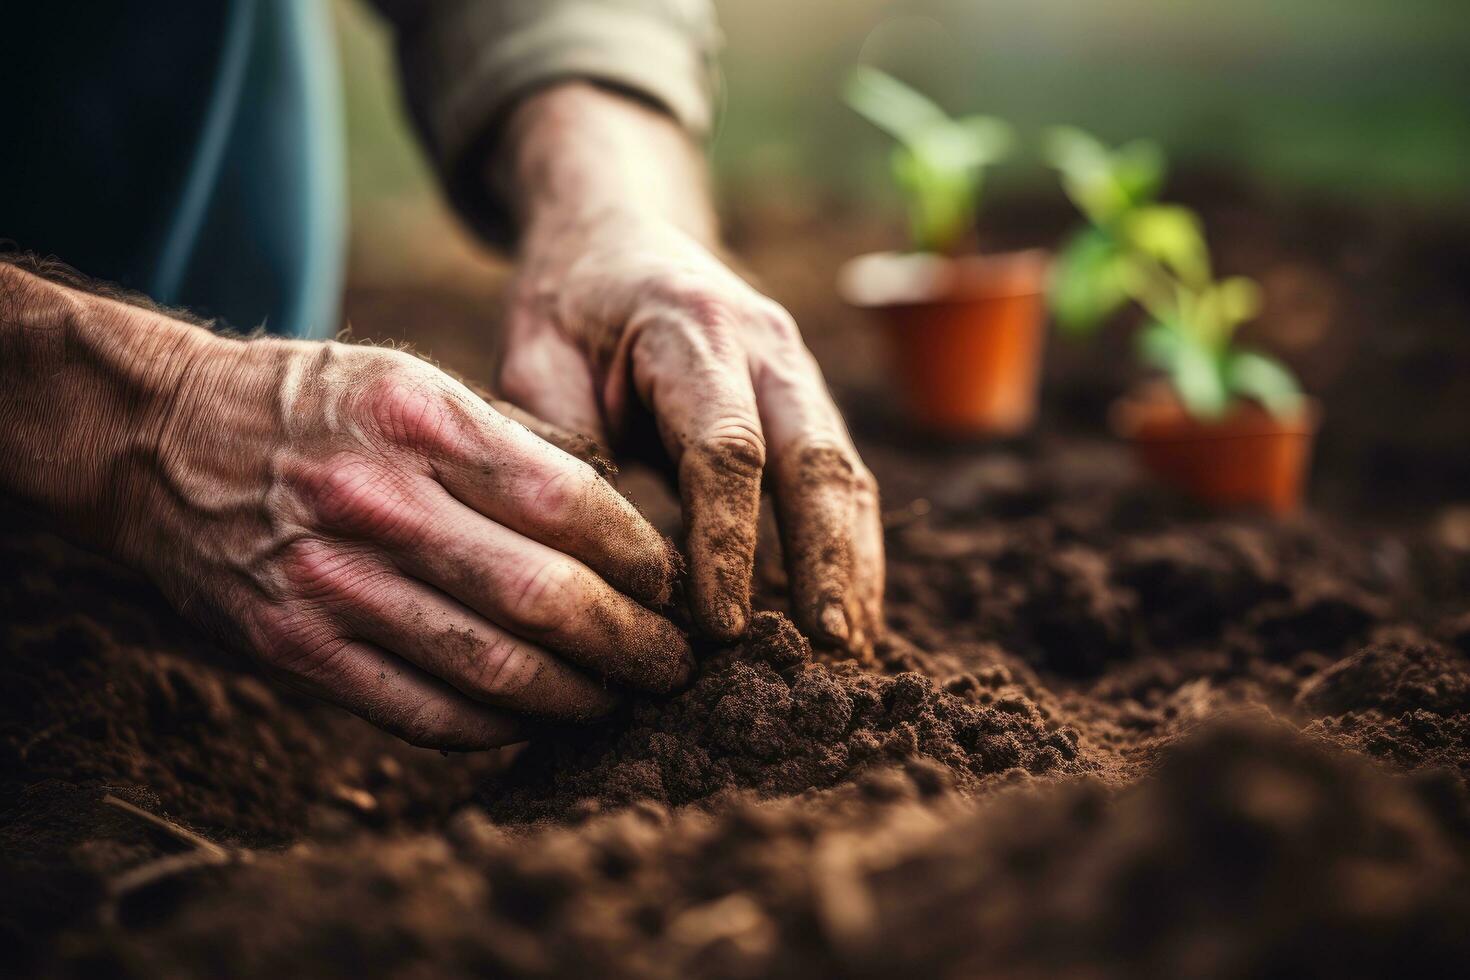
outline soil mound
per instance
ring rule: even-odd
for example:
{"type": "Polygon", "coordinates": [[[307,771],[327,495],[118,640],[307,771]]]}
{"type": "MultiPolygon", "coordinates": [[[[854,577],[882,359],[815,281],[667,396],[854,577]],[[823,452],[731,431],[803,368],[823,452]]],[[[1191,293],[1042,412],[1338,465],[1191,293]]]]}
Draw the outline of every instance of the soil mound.
{"type": "Polygon", "coordinates": [[[1407,769],[1448,768],[1470,781],[1470,660],[1410,629],[1391,629],[1352,655],[1325,668],[1306,680],[1295,700],[1297,709],[1317,719],[1306,730],[1344,747],[1407,769]]]}
{"type": "Polygon", "coordinates": [[[813,664],[811,647],[787,618],[772,611],[757,614],[744,641],[707,659],[690,689],[670,699],[641,701],[611,724],[533,743],[504,780],[493,782],[481,795],[496,820],[516,822],[581,815],[644,801],[676,806],[703,801],[732,790],[749,790],[762,797],[784,796],[832,786],[877,763],[913,762],[933,779],[971,790],[988,778],[1014,772],[1037,775],[1083,772],[1076,731],[1043,716],[1036,704],[1017,694],[986,705],[939,689],[930,678],[911,672],[884,677],[849,663],[813,664]]]}
{"type": "Polygon", "coordinates": [[[1395,637],[1367,645],[1354,654],[1324,669],[1305,684],[1297,698],[1298,706],[1319,715],[1335,715],[1358,711],[1374,710],[1393,716],[1419,709],[1446,717],[1470,712],[1470,661],[1429,640],[1395,637]]]}

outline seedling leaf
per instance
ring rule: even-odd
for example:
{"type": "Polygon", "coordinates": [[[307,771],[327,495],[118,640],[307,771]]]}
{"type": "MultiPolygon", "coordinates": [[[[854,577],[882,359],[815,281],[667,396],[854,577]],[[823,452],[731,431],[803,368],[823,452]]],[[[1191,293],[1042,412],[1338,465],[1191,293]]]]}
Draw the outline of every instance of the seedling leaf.
{"type": "Polygon", "coordinates": [[[1165,171],[1165,159],[1160,147],[1151,140],[1135,140],[1123,146],[1112,154],[1112,170],[1113,176],[1120,189],[1133,205],[1141,205],[1151,202],[1162,188],[1165,171]]]}
{"type": "Polygon", "coordinates": [[[978,114],[953,120],[925,96],[876,68],[860,67],[851,72],[844,90],[848,104],[898,141],[891,158],[893,177],[906,196],[911,233],[916,247],[928,251],[949,252],[964,239],[972,225],[979,202],[984,167],[1008,153],[1014,141],[1011,128],[999,119],[978,114]]]}
{"type": "Polygon", "coordinates": [[[892,166],[895,179],[904,192],[908,202],[911,237],[920,250],[940,252],[946,251],[966,233],[974,212],[979,185],[978,174],[935,165],[931,159],[916,152],[907,145],[894,147],[892,166]]]}
{"type": "Polygon", "coordinates": [[[1225,378],[1231,393],[1256,400],[1271,413],[1279,417],[1290,417],[1301,409],[1303,397],[1294,377],[1284,365],[1265,354],[1248,350],[1240,350],[1232,353],[1225,362],[1225,378]]]}
{"type": "Polygon", "coordinates": [[[1190,339],[1189,335],[1175,329],[1180,342],[1172,356],[1168,372],[1176,391],[1187,410],[1197,418],[1212,420],[1223,416],[1229,403],[1230,393],[1225,382],[1219,359],[1212,352],[1190,339]]]}
{"type": "Polygon", "coordinates": [[[1102,144],[1088,134],[1073,127],[1054,127],[1044,134],[1042,153],[1044,159],[1060,172],[1064,189],[1071,200],[1095,225],[1106,226],[1129,203],[1112,177],[1110,154],[1102,144]]]}
{"type": "Polygon", "coordinates": [[[1110,225],[1133,208],[1151,201],[1161,187],[1164,170],[1164,158],[1157,144],[1143,140],[1135,141],[1116,151],[1111,151],[1094,137],[1075,127],[1062,126],[1049,129],[1043,138],[1042,157],[1061,173],[1063,185],[1069,197],[1090,220],[1101,226],[1110,225]]]}
{"type": "Polygon", "coordinates": [[[1077,233],[1064,248],[1055,263],[1049,290],[1050,303],[1058,325],[1064,331],[1077,335],[1092,333],[1104,319],[1115,313],[1128,299],[1121,273],[1122,257],[1115,239],[1099,229],[1087,226],[1077,233]]]}
{"type": "Polygon", "coordinates": [[[1259,314],[1262,304],[1262,295],[1260,287],[1251,279],[1237,276],[1228,278],[1217,284],[1213,290],[1221,319],[1232,328],[1253,319],[1259,314]]]}
{"type": "Polygon", "coordinates": [[[1171,370],[1182,342],[1177,330],[1159,322],[1151,322],[1139,332],[1136,342],[1140,357],[1148,364],[1167,373],[1171,370]]]}
{"type": "Polygon", "coordinates": [[[1052,301],[1059,325],[1073,333],[1091,332],[1127,298],[1138,304],[1154,321],[1138,335],[1139,357],[1167,375],[1183,405],[1197,418],[1217,419],[1236,397],[1252,398],[1279,415],[1298,410],[1302,397],[1290,370],[1266,356],[1236,348],[1233,341],[1240,325],[1258,315],[1262,294],[1255,281],[1239,276],[1215,282],[1201,221],[1189,208],[1155,203],[1166,167],[1157,144],[1139,140],[1112,151],[1088,134],[1072,127],[1058,127],[1047,132],[1042,155],[1059,171],[1063,188],[1090,223],[1064,247],[1052,287],[1052,301]]]}
{"type": "Polygon", "coordinates": [[[1081,129],[1069,126],[1056,126],[1048,129],[1043,135],[1042,148],[1043,158],[1053,167],[1065,174],[1074,175],[1081,180],[1098,179],[1107,173],[1109,166],[1109,152],[1102,143],[1081,129]]]}
{"type": "Polygon", "coordinates": [[[937,123],[947,122],[948,118],[942,109],[926,96],[883,71],[867,66],[858,66],[850,72],[844,90],[845,99],[849,105],[875,125],[903,143],[910,144],[920,139],[924,130],[937,123]]]}
{"type": "Polygon", "coordinates": [[[1015,131],[1009,124],[993,116],[976,114],[964,117],[956,121],[955,129],[966,134],[970,143],[970,166],[985,166],[1003,159],[1013,151],[1015,143],[1015,131]]]}
{"type": "Polygon", "coordinates": [[[1141,252],[1163,263],[1188,284],[1197,286],[1208,282],[1210,277],[1209,260],[1200,220],[1193,212],[1183,206],[1154,204],[1140,207],[1128,213],[1122,223],[1124,237],[1141,252]]]}

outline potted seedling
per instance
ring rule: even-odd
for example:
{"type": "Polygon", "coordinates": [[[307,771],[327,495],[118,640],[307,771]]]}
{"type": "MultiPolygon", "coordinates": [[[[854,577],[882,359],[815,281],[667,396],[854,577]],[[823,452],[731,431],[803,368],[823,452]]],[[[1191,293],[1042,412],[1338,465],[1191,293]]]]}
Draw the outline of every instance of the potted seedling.
{"type": "Polygon", "coordinates": [[[1050,306],[1061,331],[1086,336],[1127,305],[1136,303],[1147,319],[1136,340],[1139,354],[1163,378],[1117,401],[1111,414],[1115,430],[1132,442],[1144,464],[1160,478],[1203,502],[1220,506],[1249,506],[1284,515],[1298,508],[1319,411],[1284,365],[1263,353],[1239,346],[1235,333],[1260,311],[1260,289],[1245,277],[1215,278],[1200,219],[1185,207],[1158,202],[1165,167],[1161,151],[1149,141],[1136,141],[1113,151],[1077,128],[1059,127],[1047,133],[1043,154],[1060,175],[1065,192],[1087,220],[1057,256],[1050,288],[1050,306]]]}
{"type": "Polygon", "coordinates": [[[838,287],[849,302],[878,314],[910,414],[921,426],[948,434],[1011,435],[1026,429],[1035,415],[1037,382],[1044,332],[1044,305],[1048,255],[1039,250],[984,256],[974,254],[975,221],[986,167],[1009,153],[1014,139],[1007,124],[987,116],[950,117],[931,100],[883,72],[865,67],[853,71],[844,90],[847,104],[895,139],[890,171],[906,199],[912,252],[870,254],[850,261],[843,270],[838,287]]]}

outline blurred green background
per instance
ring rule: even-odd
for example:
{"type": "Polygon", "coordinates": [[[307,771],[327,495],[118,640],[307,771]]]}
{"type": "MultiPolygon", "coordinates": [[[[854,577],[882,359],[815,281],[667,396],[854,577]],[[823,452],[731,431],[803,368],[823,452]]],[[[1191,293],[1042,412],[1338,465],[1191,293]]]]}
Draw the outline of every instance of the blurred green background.
{"type": "MultiPolygon", "coordinates": [[[[858,61],[877,64],[930,92],[951,110],[994,112],[1031,134],[1048,123],[1075,122],[1112,141],[1145,135],[1160,139],[1180,168],[1207,166],[1293,192],[1459,207],[1470,197],[1470,7],[1465,0],[1257,0],[1208,3],[1191,0],[806,0],[721,0],[718,5],[727,42],[723,60],[724,108],[712,151],[727,205],[767,196],[819,207],[860,197],[890,206],[885,141],[837,100],[844,71],[858,61]]],[[[430,234],[443,236],[443,214],[422,158],[405,127],[386,34],[376,17],[355,0],[334,0],[341,36],[348,105],[351,190],[355,214],[354,263],[403,255],[400,246],[430,234]]],[[[1001,167],[993,179],[1001,188],[1051,179],[1023,157],[1001,167]]]]}

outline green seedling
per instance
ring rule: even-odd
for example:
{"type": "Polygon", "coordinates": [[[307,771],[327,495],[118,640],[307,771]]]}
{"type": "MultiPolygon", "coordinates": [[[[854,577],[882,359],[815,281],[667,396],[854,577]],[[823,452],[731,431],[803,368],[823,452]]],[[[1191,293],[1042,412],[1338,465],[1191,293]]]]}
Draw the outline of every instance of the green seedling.
{"type": "Polygon", "coordinates": [[[1253,399],[1279,417],[1297,413],[1303,398],[1295,378],[1283,364],[1262,353],[1242,348],[1234,341],[1237,330],[1259,313],[1261,294],[1257,283],[1243,276],[1215,280],[1201,221],[1189,208],[1158,202],[1166,164],[1157,144],[1139,140],[1112,150],[1079,129],[1058,126],[1046,134],[1042,155],[1059,172],[1064,190],[1088,222],[1067,243],[1056,261],[1050,299],[1059,328],[1076,335],[1089,335],[1130,302],[1142,308],[1150,320],[1138,336],[1139,352],[1145,361],[1165,374],[1187,411],[1201,420],[1219,419],[1237,398],[1253,399]]]}
{"type": "Polygon", "coordinates": [[[980,201],[985,167],[1007,156],[1015,142],[1011,128],[1001,120],[980,114],[953,119],[929,98],[882,71],[869,67],[859,67],[850,74],[845,87],[845,100],[854,109],[897,141],[891,156],[891,171],[907,202],[911,237],[916,250],[951,254],[963,246],[973,228],[980,201]]]}

